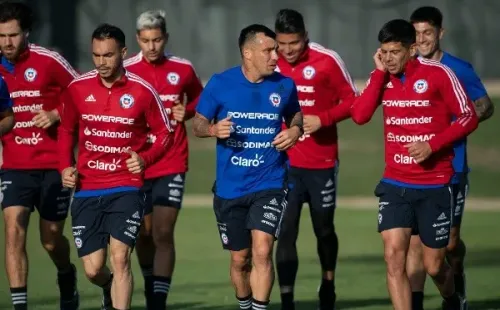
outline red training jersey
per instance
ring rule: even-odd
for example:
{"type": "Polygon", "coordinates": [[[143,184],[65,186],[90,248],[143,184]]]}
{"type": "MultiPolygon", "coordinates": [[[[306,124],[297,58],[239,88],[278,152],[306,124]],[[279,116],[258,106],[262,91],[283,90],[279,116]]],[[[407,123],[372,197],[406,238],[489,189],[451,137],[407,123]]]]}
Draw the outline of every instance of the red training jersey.
{"type": "Polygon", "coordinates": [[[83,190],[105,189],[123,186],[141,187],[143,183],[143,175],[131,174],[126,165],[126,160],[130,157],[129,150],[136,152],[143,158],[146,167],[150,166],[164,155],[172,130],[170,123],[158,95],[151,85],[133,73],[127,72],[109,88],[104,85],[96,70],[94,70],[74,80],[68,87],[64,97],[59,134],[59,158],[61,171],[73,165],[73,151],[75,134],[78,127],[78,150],[77,167],[79,183],[78,187],[83,190]],[[150,147],[147,140],[148,131],[158,137],[150,147]]]}
{"type": "Polygon", "coordinates": [[[58,53],[30,43],[27,48],[20,56],[17,62],[11,65],[0,65],[0,74],[7,84],[13,103],[13,108],[15,123],[13,130],[1,137],[3,148],[3,160],[2,169],[58,169],[57,142],[57,123],[47,129],[35,127],[33,119],[37,110],[51,111],[60,107],[60,94],[78,74],[66,60],[58,53]]]}
{"type": "Polygon", "coordinates": [[[316,169],[325,169],[334,167],[338,159],[338,140],[336,123],[348,118],[350,114],[350,106],[357,93],[354,83],[342,59],[335,51],[327,49],[316,43],[309,43],[304,52],[296,63],[290,65],[283,56],[278,59],[278,71],[284,75],[292,78],[297,86],[297,90],[301,109],[304,115],[315,115],[319,117],[322,127],[312,135],[304,134],[288,152],[290,163],[293,167],[316,169]]]}
{"type": "MultiPolygon", "coordinates": [[[[125,61],[125,66],[127,70],[136,74],[148,82],[155,88],[159,95],[174,130],[174,134],[172,144],[165,155],[158,161],[149,167],[146,171],[146,179],[154,178],[177,173],[182,173],[188,171],[188,141],[186,129],[184,122],[179,123],[173,118],[172,107],[175,101],[178,100],[185,105],[186,109],[185,121],[193,117],[198,99],[203,87],[198,77],[195,72],[193,65],[187,60],[167,54],[158,62],[153,64],[148,62],[141,52],[125,61]]],[[[157,138],[153,135],[149,135],[149,141],[153,141],[157,138]]]]}
{"type": "Polygon", "coordinates": [[[475,130],[479,124],[473,105],[453,71],[439,62],[423,59],[412,59],[407,63],[404,73],[404,83],[397,77],[378,70],[373,71],[366,87],[361,96],[356,99],[351,107],[352,119],[358,124],[363,124],[369,121],[378,105],[382,104],[383,108],[385,144],[385,166],[384,178],[408,184],[423,185],[436,185],[447,184],[451,179],[454,173],[452,161],[454,155],[453,148],[453,142],[462,139],[475,130]],[[405,145],[420,141],[428,142],[433,153],[428,159],[419,164],[410,156],[405,145]]]}

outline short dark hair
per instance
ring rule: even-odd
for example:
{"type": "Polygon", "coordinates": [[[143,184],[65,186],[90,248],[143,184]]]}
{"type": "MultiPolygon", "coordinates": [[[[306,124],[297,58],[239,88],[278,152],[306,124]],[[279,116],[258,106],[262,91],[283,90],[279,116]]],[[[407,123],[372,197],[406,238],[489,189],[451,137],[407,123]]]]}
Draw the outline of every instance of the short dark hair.
{"type": "Polygon", "coordinates": [[[277,33],[292,34],[298,33],[303,35],[305,32],[305,25],[304,20],[302,14],[295,10],[291,9],[283,9],[278,12],[276,17],[275,24],[275,30],[277,33]]]}
{"type": "Polygon", "coordinates": [[[415,29],[413,25],[409,22],[405,20],[401,19],[395,19],[385,23],[379,32],[378,36],[378,40],[381,44],[385,43],[394,42],[400,42],[403,46],[408,47],[416,42],[416,38],[415,29]]]}
{"type": "Polygon", "coordinates": [[[125,47],[126,42],[125,39],[125,35],[123,31],[118,27],[110,24],[105,23],[100,25],[94,30],[94,31],[92,35],[92,40],[96,39],[98,40],[113,39],[117,42],[120,47],[121,48],[125,47]]]}
{"type": "Polygon", "coordinates": [[[441,12],[438,8],[431,6],[422,6],[414,11],[411,15],[410,18],[411,23],[426,22],[433,26],[438,28],[442,28],[443,16],[441,12]]]}
{"type": "Polygon", "coordinates": [[[240,51],[242,54],[243,46],[249,41],[255,39],[255,36],[259,33],[263,33],[264,35],[273,39],[276,39],[276,34],[269,28],[268,27],[261,24],[253,24],[251,25],[246,27],[241,30],[238,41],[240,51]]]}
{"type": "Polygon", "coordinates": [[[28,32],[32,30],[32,27],[34,19],[34,15],[32,10],[29,6],[24,3],[19,2],[15,1],[6,1],[0,3],[0,23],[4,23],[8,22],[12,20],[17,20],[22,31],[28,32]]]}

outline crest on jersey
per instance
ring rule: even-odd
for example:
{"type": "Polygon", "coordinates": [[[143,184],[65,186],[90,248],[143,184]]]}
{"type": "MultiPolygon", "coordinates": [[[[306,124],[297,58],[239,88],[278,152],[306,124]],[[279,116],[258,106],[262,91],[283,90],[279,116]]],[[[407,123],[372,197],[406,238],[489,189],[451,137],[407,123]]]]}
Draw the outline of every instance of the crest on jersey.
{"type": "Polygon", "coordinates": [[[269,98],[269,99],[271,103],[274,107],[279,107],[279,106],[281,102],[281,96],[277,93],[272,93],[269,98]]]}
{"type": "Polygon", "coordinates": [[[36,78],[37,76],[37,72],[36,70],[32,68],[29,68],[25,70],[24,75],[25,80],[29,82],[33,82],[36,78]]]}
{"type": "Polygon", "coordinates": [[[133,106],[134,102],[135,102],[133,97],[132,96],[128,94],[125,94],[121,96],[120,101],[120,106],[125,109],[127,109],[133,106]]]}
{"type": "Polygon", "coordinates": [[[414,83],[413,88],[415,92],[421,94],[427,91],[428,88],[428,84],[426,80],[424,79],[419,79],[414,83]]]}
{"type": "Polygon", "coordinates": [[[174,72],[171,72],[167,74],[167,81],[172,85],[177,85],[179,83],[180,77],[178,73],[174,72]]]}
{"type": "Polygon", "coordinates": [[[314,67],[310,66],[306,66],[303,70],[303,77],[308,80],[312,79],[315,76],[316,72],[314,67]]]}

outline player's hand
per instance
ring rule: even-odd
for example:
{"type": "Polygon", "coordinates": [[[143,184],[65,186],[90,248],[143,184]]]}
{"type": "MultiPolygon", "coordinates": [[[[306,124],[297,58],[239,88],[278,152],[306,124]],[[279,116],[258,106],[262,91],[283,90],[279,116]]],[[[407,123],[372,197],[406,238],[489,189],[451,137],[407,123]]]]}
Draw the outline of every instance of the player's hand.
{"type": "Polygon", "coordinates": [[[63,170],[61,175],[63,187],[68,188],[73,188],[76,186],[77,178],[77,171],[75,167],[68,167],[63,170]]]}
{"type": "Polygon", "coordinates": [[[212,131],[213,129],[213,135],[220,139],[224,139],[229,138],[229,137],[231,133],[231,128],[234,124],[234,123],[230,121],[232,117],[227,117],[222,120],[218,122],[214,125],[213,126],[212,131]]]}
{"type": "Polygon", "coordinates": [[[386,73],[387,69],[383,63],[382,60],[382,55],[381,50],[382,49],[378,48],[376,53],[375,53],[373,57],[376,68],[377,69],[386,73]]]}
{"type": "Polygon", "coordinates": [[[292,126],[292,127],[280,132],[274,139],[272,143],[273,147],[274,145],[278,151],[285,151],[292,147],[300,137],[302,134],[300,130],[297,126],[292,126]]]}
{"type": "Polygon", "coordinates": [[[130,172],[134,174],[139,174],[143,172],[144,170],[144,160],[135,152],[129,149],[127,153],[131,156],[126,160],[126,164],[129,171],[130,172]]]}
{"type": "Polygon", "coordinates": [[[185,105],[178,100],[176,100],[173,105],[172,108],[172,113],[175,120],[179,122],[183,122],[185,118],[186,114],[186,110],[185,105]]]}
{"type": "Polygon", "coordinates": [[[311,134],[315,132],[321,128],[321,121],[319,117],[320,116],[312,115],[304,115],[303,118],[303,123],[304,133],[307,134],[311,134]]]}
{"type": "Polygon", "coordinates": [[[404,145],[408,150],[409,156],[413,157],[414,159],[417,163],[421,163],[427,159],[429,158],[432,153],[431,145],[427,142],[415,142],[404,145]]]}
{"type": "Polygon", "coordinates": [[[35,114],[35,115],[32,120],[33,121],[35,126],[39,128],[46,129],[48,128],[58,121],[59,121],[59,116],[57,112],[51,111],[50,111],[39,110],[31,112],[35,114]]]}

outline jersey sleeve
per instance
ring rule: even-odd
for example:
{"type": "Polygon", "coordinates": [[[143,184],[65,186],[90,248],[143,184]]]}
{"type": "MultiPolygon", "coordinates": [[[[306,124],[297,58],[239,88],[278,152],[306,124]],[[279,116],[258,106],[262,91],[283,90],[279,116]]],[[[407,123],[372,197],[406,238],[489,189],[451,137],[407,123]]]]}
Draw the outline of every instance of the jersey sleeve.
{"type": "Polygon", "coordinates": [[[301,110],[301,109],[298,98],[297,88],[294,82],[292,81],[291,89],[290,94],[288,100],[284,109],[284,113],[283,115],[285,119],[291,118],[292,117],[296,114],[302,111],[301,110]]]}
{"type": "Polygon", "coordinates": [[[440,93],[444,102],[448,105],[449,109],[456,118],[447,129],[433,137],[429,142],[430,145],[433,152],[438,151],[445,147],[450,146],[456,141],[463,139],[477,128],[478,124],[478,119],[471,101],[465,92],[457,77],[452,70],[442,65],[436,73],[435,81],[438,83],[440,93]]]}
{"type": "Polygon", "coordinates": [[[74,102],[72,94],[72,89],[68,88],[61,93],[61,102],[60,116],[61,120],[60,125],[58,128],[58,141],[59,163],[59,169],[61,173],[65,168],[73,166],[74,162],[74,154],[73,152],[74,148],[75,136],[79,121],[79,115],[78,110],[74,102]]]}
{"type": "Polygon", "coordinates": [[[329,66],[330,75],[329,86],[339,92],[340,103],[334,102],[332,108],[329,109],[319,114],[320,121],[322,126],[329,126],[346,119],[350,117],[350,107],[352,104],[358,93],[355,85],[343,61],[340,56],[336,55],[329,66]]]}
{"type": "Polygon", "coordinates": [[[211,121],[215,118],[219,109],[219,104],[215,97],[216,91],[218,84],[216,76],[213,76],[202,91],[200,95],[198,103],[196,107],[195,111],[206,118],[211,121]]]}
{"type": "Polygon", "coordinates": [[[187,96],[186,113],[186,118],[187,120],[193,117],[196,111],[196,106],[203,88],[202,84],[193,67],[190,66],[189,81],[186,87],[185,92],[187,96]]]}
{"type": "Polygon", "coordinates": [[[468,64],[459,71],[455,73],[461,82],[464,87],[467,94],[473,102],[487,95],[487,92],[481,80],[475,71],[472,65],[468,64]]]}
{"type": "Polygon", "coordinates": [[[71,81],[79,75],[74,68],[70,65],[68,61],[57,52],[51,51],[52,57],[54,60],[52,64],[52,76],[56,81],[57,85],[63,89],[67,87],[71,81]]]}
{"type": "Polygon", "coordinates": [[[10,93],[7,85],[3,79],[4,78],[0,78],[0,112],[3,112],[12,107],[13,105],[12,99],[10,97],[10,93]]]}
{"type": "Polygon", "coordinates": [[[144,161],[145,166],[147,167],[159,160],[170,146],[173,139],[172,135],[173,131],[170,121],[163,106],[163,104],[157,92],[152,88],[147,88],[148,94],[150,98],[146,107],[144,115],[149,128],[149,132],[157,138],[147,150],[139,154],[144,161]]]}
{"type": "Polygon", "coordinates": [[[350,107],[351,116],[353,120],[356,124],[362,125],[369,122],[381,102],[381,98],[383,91],[383,86],[387,81],[388,77],[388,73],[387,73],[377,69],[372,72],[370,77],[365,88],[360,96],[356,97],[351,106],[350,107]]]}

